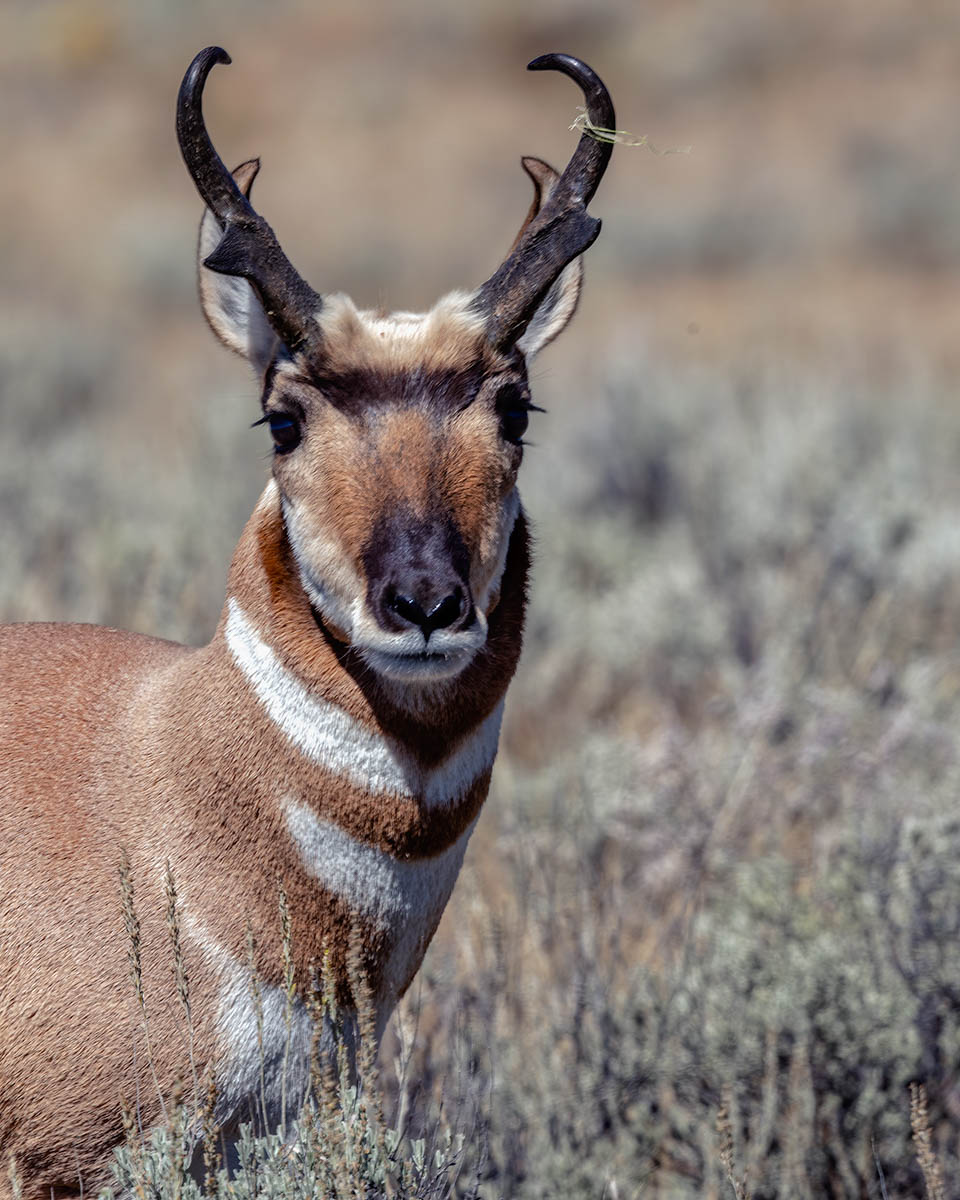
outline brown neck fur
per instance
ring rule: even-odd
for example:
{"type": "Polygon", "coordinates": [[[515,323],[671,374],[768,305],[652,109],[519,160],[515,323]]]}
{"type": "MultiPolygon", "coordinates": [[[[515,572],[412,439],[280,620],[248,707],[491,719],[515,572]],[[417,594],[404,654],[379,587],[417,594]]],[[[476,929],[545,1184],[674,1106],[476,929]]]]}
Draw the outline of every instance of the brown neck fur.
{"type": "MultiPolygon", "coordinates": [[[[490,614],[488,642],[467,669],[448,685],[423,689],[415,705],[401,702],[396,689],[384,685],[349,646],[339,641],[312,609],[300,583],[298,570],[287,538],[277,493],[266,493],[241,536],[230,570],[227,596],[236,597],[261,634],[285,664],[308,687],[403,744],[427,768],[444,758],[454,746],[488,715],[501,700],[514,673],[521,649],[529,565],[529,541],[525,517],[521,510],[512,533],[497,606],[490,614]]],[[[222,635],[226,609],[217,636],[222,635]]]]}
{"type": "MultiPolygon", "coordinates": [[[[449,847],[474,820],[487,794],[490,772],[485,772],[456,803],[431,809],[420,798],[373,795],[305,760],[269,719],[230,660],[225,634],[227,606],[212,644],[199,653],[204,677],[242,691],[233,737],[205,737],[200,712],[195,723],[204,770],[190,770],[205,795],[190,814],[192,834],[183,845],[188,860],[194,856],[190,845],[216,846],[220,869],[213,904],[195,897],[216,940],[240,953],[245,924],[225,895],[246,895],[262,952],[258,966],[266,980],[278,982],[281,959],[277,917],[277,881],[282,878],[293,914],[295,951],[304,981],[326,947],[342,980],[352,918],[345,906],[323,893],[305,871],[277,812],[276,797],[286,792],[306,799],[319,817],[336,823],[350,837],[406,861],[432,857],[449,847]]],[[[282,663],[316,695],[337,705],[361,723],[400,744],[425,769],[443,761],[500,703],[514,671],[521,647],[529,558],[527,528],[521,511],[512,534],[498,604],[490,616],[488,643],[459,677],[413,710],[403,707],[358,659],[353,651],[322,630],[303,591],[284,527],[277,494],[267,491],[243,532],[230,571],[228,591],[282,663]]],[[[370,941],[367,965],[375,991],[378,975],[376,938],[370,941]]],[[[181,692],[183,703],[195,708],[195,678],[181,692]]],[[[191,876],[201,875],[199,862],[188,867],[191,876]]]]}

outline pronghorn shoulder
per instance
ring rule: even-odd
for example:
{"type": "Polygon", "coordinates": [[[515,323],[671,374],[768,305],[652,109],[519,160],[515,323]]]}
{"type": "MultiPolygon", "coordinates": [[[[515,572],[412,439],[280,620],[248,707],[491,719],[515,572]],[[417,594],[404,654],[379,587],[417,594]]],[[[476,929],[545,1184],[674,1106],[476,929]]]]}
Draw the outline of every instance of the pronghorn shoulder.
{"type": "Polygon", "coordinates": [[[180,661],[192,652],[189,648],[171,641],[89,624],[25,623],[0,626],[0,672],[8,695],[16,689],[19,704],[30,703],[30,698],[47,690],[55,692],[63,703],[73,696],[90,695],[101,691],[116,695],[126,681],[141,680],[145,671],[157,670],[180,661]]]}

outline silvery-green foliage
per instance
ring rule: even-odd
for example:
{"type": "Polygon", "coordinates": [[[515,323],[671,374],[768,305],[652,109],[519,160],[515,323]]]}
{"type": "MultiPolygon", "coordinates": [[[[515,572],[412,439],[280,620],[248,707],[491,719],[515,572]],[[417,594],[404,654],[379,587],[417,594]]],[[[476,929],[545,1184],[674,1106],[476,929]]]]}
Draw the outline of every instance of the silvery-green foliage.
{"type": "MultiPolygon", "coordinates": [[[[445,1126],[435,1131],[435,1136],[411,1138],[395,1127],[382,1130],[382,1139],[364,1104],[362,1090],[351,1084],[344,1088],[334,1118],[337,1136],[332,1139],[319,1107],[309,1099],[286,1139],[277,1132],[259,1134],[251,1124],[241,1125],[235,1145],[236,1165],[233,1170],[220,1169],[217,1178],[217,1194],[237,1200],[313,1200],[323,1196],[335,1200],[378,1200],[401,1186],[403,1196],[440,1200],[449,1197],[464,1153],[464,1134],[445,1126]]],[[[190,1172],[190,1156],[196,1142],[186,1132],[189,1122],[183,1109],[137,1144],[117,1149],[113,1168],[114,1184],[102,1197],[145,1194],[160,1200],[202,1200],[204,1192],[190,1172]]]]}

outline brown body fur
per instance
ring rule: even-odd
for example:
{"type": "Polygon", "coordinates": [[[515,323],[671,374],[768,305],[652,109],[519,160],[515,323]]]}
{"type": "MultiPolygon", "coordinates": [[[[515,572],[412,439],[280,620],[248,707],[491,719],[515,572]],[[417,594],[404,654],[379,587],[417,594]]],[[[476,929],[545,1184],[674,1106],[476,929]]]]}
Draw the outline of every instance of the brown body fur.
{"type": "MultiPolygon", "coordinates": [[[[328,947],[341,984],[353,915],[306,874],[280,821],[275,797],[291,790],[359,839],[405,858],[431,857],[453,842],[475,816],[487,790],[487,772],[454,808],[429,813],[415,801],[371,796],[307,762],[283,740],[245,684],[224,645],[222,623],[212,642],[202,649],[86,626],[11,626],[0,631],[0,848],[0,1149],[15,1155],[28,1198],[100,1184],[111,1147],[121,1140],[120,1103],[139,1104],[145,1126],[159,1115],[158,1091],[147,1065],[144,1029],[130,980],[118,882],[121,851],[129,855],[142,931],[146,1004],[154,1065],[162,1093],[169,1096],[177,1077],[186,1082],[186,1034],[174,990],[172,947],[164,922],[164,865],[169,860],[184,910],[241,959],[247,922],[254,932],[260,976],[279,984],[282,959],[276,885],[283,879],[293,921],[293,945],[301,983],[328,947]],[[49,731],[38,747],[36,729],[49,731]]],[[[527,554],[522,517],[512,538],[501,603],[491,618],[488,645],[462,678],[464,704],[441,703],[413,717],[399,709],[366,673],[348,669],[349,650],[323,636],[296,578],[279,514],[260,505],[242,536],[231,572],[230,593],[242,594],[274,648],[300,677],[365,723],[403,741],[425,766],[457,742],[498,704],[520,653],[527,554]]],[[[203,954],[187,938],[186,953],[193,1003],[198,1070],[203,1071],[215,1054],[216,981],[203,954]]],[[[365,956],[376,991],[377,944],[371,935],[365,956]]]]}

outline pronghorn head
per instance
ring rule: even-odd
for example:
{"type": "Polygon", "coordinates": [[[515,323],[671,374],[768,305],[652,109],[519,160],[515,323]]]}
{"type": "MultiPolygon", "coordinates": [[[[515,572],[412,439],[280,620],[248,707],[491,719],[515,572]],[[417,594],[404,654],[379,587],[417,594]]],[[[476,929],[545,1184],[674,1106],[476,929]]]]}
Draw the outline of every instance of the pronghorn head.
{"type": "MultiPolygon", "coordinates": [[[[333,637],[351,645],[379,676],[410,683],[439,681],[460,673],[487,641],[487,617],[497,603],[508,544],[519,510],[516,482],[530,410],[527,363],[566,326],[576,307],[582,276],[581,255],[595,240],[601,224],[585,212],[608,163],[611,146],[584,134],[562,175],[535,157],[522,160],[536,195],[508,257],[490,279],[474,292],[452,292],[425,314],[360,312],[346,295],[315,293],[285,257],[273,232],[247,199],[260,164],[256,159],[228,172],[209,140],[200,108],[203,86],[213,64],[231,62],[224,50],[212,46],[196,56],[184,79],[178,99],[178,136],[187,167],[206,205],[199,240],[200,292],[205,315],[222,342],[248,359],[261,378],[263,412],[275,444],[273,471],[291,549],[316,617],[333,637]]],[[[591,122],[609,129],[615,125],[610,95],[593,70],[572,56],[551,53],[531,62],[531,69],[559,69],[583,87],[591,122]]]]}

